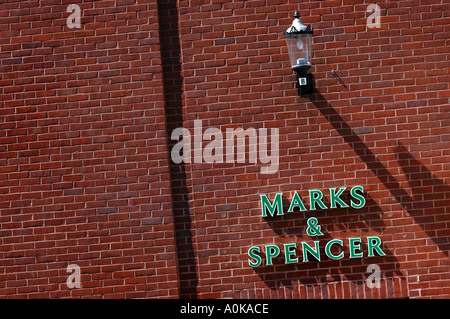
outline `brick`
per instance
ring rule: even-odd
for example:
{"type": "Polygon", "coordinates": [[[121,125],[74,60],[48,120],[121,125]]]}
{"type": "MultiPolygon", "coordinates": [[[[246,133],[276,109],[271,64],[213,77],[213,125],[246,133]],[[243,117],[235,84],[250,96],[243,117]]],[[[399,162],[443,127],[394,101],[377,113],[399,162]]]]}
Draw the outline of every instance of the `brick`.
{"type": "Polygon", "coordinates": [[[292,21],[293,7],[278,0],[268,5],[263,1],[178,1],[138,3],[124,0],[113,5],[111,1],[83,1],[82,29],[65,28],[65,5],[38,6],[35,2],[0,3],[3,17],[0,28],[2,86],[0,144],[0,220],[2,224],[0,258],[4,271],[0,285],[0,296],[10,298],[198,298],[448,298],[450,294],[445,242],[449,222],[444,218],[448,199],[442,196],[447,188],[448,106],[447,18],[443,1],[388,1],[380,4],[382,29],[367,29],[367,5],[357,0],[305,2],[302,23],[312,23],[314,30],[311,73],[316,77],[316,93],[298,98],[282,33],[292,21]],[[250,268],[246,257],[250,246],[311,240],[305,233],[305,216],[296,212],[274,222],[260,218],[259,195],[283,192],[283,204],[296,190],[307,203],[307,190],[358,185],[365,187],[368,204],[360,210],[341,209],[314,212],[327,236],[335,238],[381,234],[386,257],[335,260],[287,265],[278,260],[273,267],[250,268]],[[279,170],[271,175],[260,174],[261,163],[174,163],[170,157],[172,130],[178,127],[193,129],[194,119],[202,119],[204,128],[279,128],[279,170]],[[379,263],[384,275],[380,290],[364,286],[366,266],[371,263],[379,263]],[[66,290],[67,264],[80,264],[83,280],[83,289],[66,290]],[[331,73],[335,69],[342,83],[331,73]]]}

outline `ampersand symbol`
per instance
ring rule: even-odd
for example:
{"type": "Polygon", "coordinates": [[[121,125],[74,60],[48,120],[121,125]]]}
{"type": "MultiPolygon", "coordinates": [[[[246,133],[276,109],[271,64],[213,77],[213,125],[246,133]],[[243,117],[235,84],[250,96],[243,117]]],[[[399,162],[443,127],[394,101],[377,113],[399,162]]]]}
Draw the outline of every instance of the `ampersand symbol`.
{"type": "Polygon", "coordinates": [[[317,218],[313,217],[312,217],[307,220],[307,222],[308,226],[306,231],[308,235],[312,237],[315,236],[320,236],[324,234],[320,231],[321,227],[322,226],[318,225],[318,221],[317,218]]]}

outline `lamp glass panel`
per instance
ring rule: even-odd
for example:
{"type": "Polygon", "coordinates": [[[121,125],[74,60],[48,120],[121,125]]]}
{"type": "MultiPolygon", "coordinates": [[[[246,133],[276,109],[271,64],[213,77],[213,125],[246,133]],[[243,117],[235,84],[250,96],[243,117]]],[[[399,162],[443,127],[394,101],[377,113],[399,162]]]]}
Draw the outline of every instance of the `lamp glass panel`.
{"type": "Polygon", "coordinates": [[[312,35],[309,33],[298,34],[292,34],[288,37],[286,37],[286,41],[291,64],[292,68],[296,68],[304,66],[311,66],[311,53],[312,35]]]}

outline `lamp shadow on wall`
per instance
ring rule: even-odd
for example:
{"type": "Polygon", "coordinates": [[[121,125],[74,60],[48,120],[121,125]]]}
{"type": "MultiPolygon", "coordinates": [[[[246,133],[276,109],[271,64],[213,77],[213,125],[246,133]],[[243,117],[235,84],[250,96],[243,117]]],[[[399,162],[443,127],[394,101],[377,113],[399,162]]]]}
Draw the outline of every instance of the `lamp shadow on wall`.
{"type": "Polygon", "coordinates": [[[445,256],[449,256],[449,236],[438,236],[433,225],[437,226],[444,221],[430,222],[430,216],[440,214],[435,212],[434,213],[433,200],[426,200],[427,195],[429,196],[435,193],[442,194],[442,200],[447,201],[447,205],[442,205],[443,208],[448,207],[450,203],[448,198],[450,191],[450,187],[441,180],[434,177],[432,173],[421,163],[412,156],[401,142],[397,140],[397,145],[394,149],[398,159],[399,165],[409,181],[412,197],[407,192],[378,159],[376,156],[322,95],[322,94],[315,89],[315,94],[311,95],[311,101],[314,105],[355,152],[392,195],[406,210],[410,216],[414,218],[415,222],[426,232],[431,241],[445,256]]]}
{"type": "MultiPolygon", "coordinates": [[[[430,239],[430,243],[436,245],[446,257],[448,257],[450,248],[449,240],[450,236],[442,236],[437,233],[438,230],[443,231],[444,218],[449,212],[445,210],[450,208],[450,186],[446,184],[440,179],[435,177],[431,171],[409,153],[404,145],[398,142],[398,146],[394,148],[398,161],[403,172],[407,178],[412,195],[402,199],[402,203],[408,212],[423,229],[430,239]],[[440,199],[442,203],[441,208],[433,206],[435,200],[440,199]],[[439,215],[443,218],[439,221],[435,217],[439,215]]],[[[404,195],[400,191],[399,195],[404,195]]]]}
{"type": "MultiPolygon", "coordinates": [[[[397,157],[400,168],[407,178],[411,195],[406,191],[369,148],[319,92],[316,89],[311,98],[311,102],[329,122],[386,188],[397,201],[423,230],[429,238],[426,244],[435,246],[440,252],[443,258],[449,256],[449,237],[444,235],[444,221],[445,211],[438,212],[444,210],[449,206],[450,187],[441,180],[433,175],[421,162],[414,158],[404,145],[398,140],[393,150],[397,157]],[[438,208],[434,207],[435,198],[441,199],[443,204],[438,208]],[[435,220],[436,215],[442,216],[442,220],[435,220]]],[[[400,267],[400,262],[404,261],[404,255],[400,261],[390,249],[383,244],[382,249],[386,256],[374,257],[364,257],[360,259],[349,259],[345,257],[339,261],[329,260],[321,250],[321,262],[316,261],[285,265],[282,258],[274,258],[274,265],[257,267],[253,269],[270,289],[277,289],[282,286],[292,287],[294,281],[298,281],[306,285],[310,284],[331,282],[341,280],[344,275],[347,280],[359,282],[369,275],[366,271],[366,267],[370,264],[381,264],[383,274],[387,277],[396,275],[404,277],[400,267]],[[345,274],[346,269],[353,272],[349,275],[345,274]]],[[[319,221],[325,225],[329,223],[326,219],[333,218],[337,221],[342,220],[335,225],[343,229],[349,229],[349,223],[346,219],[352,213],[345,209],[339,209],[337,214],[333,215],[328,212],[315,212],[305,217],[305,213],[294,212],[274,220],[265,219],[269,225],[280,237],[292,236],[305,233],[307,217],[320,217],[319,221]]],[[[362,217],[357,222],[352,222],[352,229],[359,228],[382,232],[387,228],[382,218],[383,211],[369,195],[365,208],[367,211],[357,211],[362,217]]],[[[325,229],[324,236],[317,237],[322,248],[324,242],[332,239],[325,229]]],[[[286,212],[289,206],[289,201],[283,197],[283,207],[286,212]]],[[[263,252],[260,256],[265,260],[263,252]]],[[[344,251],[349,249],[344,246],[344,251]]]]}

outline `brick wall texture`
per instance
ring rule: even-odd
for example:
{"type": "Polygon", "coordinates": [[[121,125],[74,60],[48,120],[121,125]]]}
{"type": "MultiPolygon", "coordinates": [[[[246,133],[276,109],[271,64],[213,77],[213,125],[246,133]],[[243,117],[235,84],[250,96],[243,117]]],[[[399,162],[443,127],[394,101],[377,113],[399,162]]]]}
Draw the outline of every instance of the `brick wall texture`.
{"type": "Polygon", "coordinates": [[[0,2],[0,298],[449,298],[450,178],[450,3],[445,0],[333,0],[329,1],[253,0],[40,0],[0,2]],[[209,128],[276,128],[279,132],[279,167],[276,173],[261,174],[261,163],[174,163],[170,152],[176,142],[170,138],[175,128],[184,128],[194,134],[194,120],[202,120],[203,131],[209,128]],[[252,246],[320,241],[322,246],[332,238],[379,236],[386,256],[332,259],[285,264],[282,257],[274,258],[274,265],[249,266],[247,251],[252,246]],[[295,191],[307,202],[309,190],[357,186],[363,185],[366,204],[362,209],[344,208],[290,213],[273,218],[262,218],[260,196],[265,193],[272,201],[278,192],[289,202],[295,191]],[[298,9],[303,23],[314,27],[311,71],[317,84],[313,95],[298,96],[283,34],[298,9]],[[379,289],[366,286],[369,264],[378,264],[382,274],[379,289]],[[81,9],[81,27],[70,29],[67,24],[69,4],[78,4],[81,9]],[[317,217],[325,236],[313,239],[305,233],[308,217],[317,217]],[[380,28],[367,28],[368,6],[375,2],[380,8],[380,28]],[[67,267],[72,264],[80,266],[81,288],[69,289],[67,267]]]}

